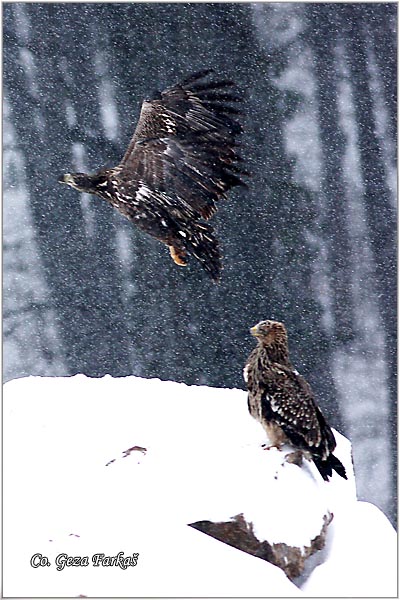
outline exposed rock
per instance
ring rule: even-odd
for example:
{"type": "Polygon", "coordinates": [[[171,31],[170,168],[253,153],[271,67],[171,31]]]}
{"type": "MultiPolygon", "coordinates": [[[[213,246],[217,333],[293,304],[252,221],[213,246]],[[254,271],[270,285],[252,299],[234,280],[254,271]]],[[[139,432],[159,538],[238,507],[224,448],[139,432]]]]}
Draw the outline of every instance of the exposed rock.
{"type": "Polygon", "coordinates": [[[253,524],[246,521],[242,513],[237,515],[227,522],[214,522],[206,520],[190,524],[194,528],[234,547],[271,563],[281,568],[289,579],[293,580],[301,575],[304,569],[307,558],[323,548],[325,544],[327,529],[334,516],[328,512],[324,517],[320,533],[312,539],[310,545],[302,548],[293,547],[283,543],[274,543],[270,544],[267,540],[261,541],[254,535],[253,524]]]}

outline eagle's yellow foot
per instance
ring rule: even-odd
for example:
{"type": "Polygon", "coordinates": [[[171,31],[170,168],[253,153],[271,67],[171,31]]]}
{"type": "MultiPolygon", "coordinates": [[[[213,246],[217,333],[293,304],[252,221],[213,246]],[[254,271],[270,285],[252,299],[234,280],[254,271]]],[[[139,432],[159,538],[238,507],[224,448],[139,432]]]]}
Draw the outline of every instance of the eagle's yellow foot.
{"type": "Polygon", "coordinates": [[[173,246],[169,246],[170,255],[175,263],[176,264],[180,266],[187,266],[186,251],[173,246]]]}

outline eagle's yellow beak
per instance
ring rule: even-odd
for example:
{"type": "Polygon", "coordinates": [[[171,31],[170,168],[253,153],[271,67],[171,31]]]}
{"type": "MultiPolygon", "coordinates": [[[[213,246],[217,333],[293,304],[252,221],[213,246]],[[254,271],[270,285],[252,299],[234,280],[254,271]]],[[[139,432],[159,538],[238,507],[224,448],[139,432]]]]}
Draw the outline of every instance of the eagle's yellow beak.
{"type": "Polygon", "coordinates": [[[258,333],[259,333],[258,330],[258,326],[257,325],[250,328],[250,332],[252,335],[257,337],[258,333]]]}
{"type": "Polygon", "coordinates": [[[59,183],[63,183],[67,184],[72,185],[73,181],[74,181],[72,175],[68,173],[63,175],[62,175],[58,180],[59,183]]]}

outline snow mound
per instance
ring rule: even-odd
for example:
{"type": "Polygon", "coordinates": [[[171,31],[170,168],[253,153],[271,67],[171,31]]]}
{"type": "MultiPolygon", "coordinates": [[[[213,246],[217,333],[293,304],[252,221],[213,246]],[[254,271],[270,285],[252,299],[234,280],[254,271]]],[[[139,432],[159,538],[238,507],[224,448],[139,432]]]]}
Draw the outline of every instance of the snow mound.
{"type": "Polygon", "coordinates": [[[69,378],[23,378],[6,383],[4,391],[4,588],[5,596],[176,596],[282,596],[367,595],[366,590],[385,589],[387,596],[396,595],[396,542],[393,528],[377,508],[357,501],[349,441],[336,432],[338,446],[335,453],[345,466],[350,480],[346,481],[335,474],[329,483],[323,482],[313,464],[305,461],[301,467],[285,462],[285,452],[272,449],[266,452],[260,445],[266,441],[262,427],[248,415],[245,391],[218,389],[130,377],[93,379],[80,375],[69,378]],[[315,554],[317,567],[295,586],[278,567],[218,541],[186,525],[199,521],[226,522],[241,513],[259,540],[303,548],[320,533],[325,514],[335,514],[328,528],[327,547],[315,554]],[[127,559],[138,552],[136,567],[94,565],[91,558],[99,552],[110,558],[121,552],[127,559]],[[81,565],[56,569],[56,556],[82,557],[81,565]],[[38,554],[49,559],[50,567],[31,567],[31,557],[38,554]],[[386,558],[378,558],[383,547],[386,558]]]}

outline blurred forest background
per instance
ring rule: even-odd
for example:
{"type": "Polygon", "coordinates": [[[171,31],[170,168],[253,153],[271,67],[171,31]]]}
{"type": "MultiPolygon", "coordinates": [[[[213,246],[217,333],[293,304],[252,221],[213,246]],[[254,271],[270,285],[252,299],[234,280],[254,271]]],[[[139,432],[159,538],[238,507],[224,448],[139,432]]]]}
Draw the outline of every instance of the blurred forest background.
{"type": "Polygon", "coordinates": [[[254,343],[247,330],[260,319],[281,319],[288,327],[293,363],[310,381],[331,424],[352,440],[359,498],[373,502],[396,522],[396,280],[397,2],[372,3],[173,3],[3,3],[3,132],[4,154],[3,319],[5,380],[31,375],[57,376],[83,373],[91,377],[136,375],[214,386],[243,388],[242,366],[254,343]],[[170,86],[188,74],[210,66],[218,76],[234,78],[245,97],[242,152],[251,175],[247,189],[237,188],[213,219],[223,251],[225,268],[221,285],[215,286],[192,258],[188,269],[175,268],[165,247],[138,231],[99,198],[84,196],[56,182],[59,175],[69,171],[92,171],[119,163],[132,134],[143,98],[154,90],[170,86]]]}

